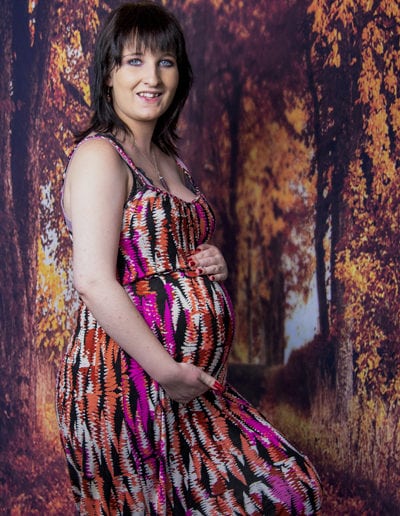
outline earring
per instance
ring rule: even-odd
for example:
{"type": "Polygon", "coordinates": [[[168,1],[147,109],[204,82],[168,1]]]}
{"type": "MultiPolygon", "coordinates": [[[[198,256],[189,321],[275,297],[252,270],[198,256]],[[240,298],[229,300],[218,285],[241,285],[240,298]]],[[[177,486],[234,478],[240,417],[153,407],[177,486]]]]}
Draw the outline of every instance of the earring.
{"type": "Polygon", "coordinates": [[[106,99],[108,103],[111,103],[112,98],[111,95],[111,87],[108,87],[106,94],[106,99]]]}

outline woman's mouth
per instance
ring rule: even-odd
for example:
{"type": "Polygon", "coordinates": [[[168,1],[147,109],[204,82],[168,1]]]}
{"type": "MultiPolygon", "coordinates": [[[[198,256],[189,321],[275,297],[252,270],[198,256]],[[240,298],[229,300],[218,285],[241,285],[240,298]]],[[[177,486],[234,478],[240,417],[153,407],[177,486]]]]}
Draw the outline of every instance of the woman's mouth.
{"type": "Polygon", "coordinates": [[[161,94],[160,92],[139,92],[138,95],[139,96],[146,99],[152,99],[157,98],[162,95],[161,94]]]}

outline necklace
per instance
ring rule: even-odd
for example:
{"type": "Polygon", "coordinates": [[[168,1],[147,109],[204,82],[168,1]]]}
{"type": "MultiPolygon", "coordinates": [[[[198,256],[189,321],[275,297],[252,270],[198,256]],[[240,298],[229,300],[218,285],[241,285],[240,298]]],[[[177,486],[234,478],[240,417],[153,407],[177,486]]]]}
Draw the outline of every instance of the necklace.
{"type": "Polygon", "coordinates": [[[157,158],[154,149],[154,147],[151,147],[150,153],[151,157],[151,159],[146,156],[138,147],[134,141],[134,147],[137,151],[139,155],[152,165],[152,167],[154,171],[158,178],[159,182],[164,189],[169,192],[169,188],[167,183],[165,179],[161,174],[159,169],[158,164],[157,158]]]}
{"type": "Polygon", "coordinates": [[[156,173],[158,176],[160,183],[163,187],[165,190],[169,192],[169,188],[167,183],[164,177],[161,175],[159,170],[157,158],[153,147],[151,150],[151,156],[153,161],[153,165],[156,173]]]}

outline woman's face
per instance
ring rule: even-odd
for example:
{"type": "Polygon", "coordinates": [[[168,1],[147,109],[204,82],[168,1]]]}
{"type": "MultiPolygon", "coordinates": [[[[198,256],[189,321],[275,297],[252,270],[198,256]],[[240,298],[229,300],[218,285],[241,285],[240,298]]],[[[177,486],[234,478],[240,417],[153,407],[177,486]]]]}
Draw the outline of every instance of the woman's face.
{"type": "Polygon", "coordinates": [[[170,106],[175,94],[179,80],[179,74],[175,57],[172,53],[157,51],[153,54],[150,50],[140,49],[133,45],[124,47],[120,66],[114,68],[111,73],[108,84],[112,89],[112,98],[115,111],[122,121],[131,128],[139,123],[151,123],[155,125],[158,119],[170,106]]]}

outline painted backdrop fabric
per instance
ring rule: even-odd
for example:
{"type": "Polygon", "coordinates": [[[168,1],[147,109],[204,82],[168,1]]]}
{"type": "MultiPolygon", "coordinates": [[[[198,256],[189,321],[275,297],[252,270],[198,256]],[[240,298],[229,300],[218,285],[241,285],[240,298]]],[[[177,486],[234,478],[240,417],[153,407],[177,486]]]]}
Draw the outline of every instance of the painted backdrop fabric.
{"type": "MultiPolygon", "coordinates": [[[[237,336],[233,346],[231,378],[241,383],[277,427],[315,461],[325,486],[326,513],[398,514],[400,501],[398,497],[400,444],[399,257],[399,76],[399,8],[397,2],[298,0],[279,2],[196,0],[186,2],[167,1],[185,26],[196,78],[195,87],[181,124],[182,151],[219,220],[214,237],[227,259],[231,275],[227,284],[237,315],[237,336]]],[[[99,24],[117,1],[87,2],[80,0],[14,2],[4,0],[0,21],[1,55],[0,100],[1,104],[0,203],[2,255],[1,273],[0,408],[0,497],[6,511],[39,514],[69,513],[72,502],[55,422],[54,403],[55,372],[71,335],[77,300],[71,285],[69,237],[63,226],[59,196],[63,169],[72,146],[72,132],[86,120],[90,98],[88,65],[99,24]]]]}

